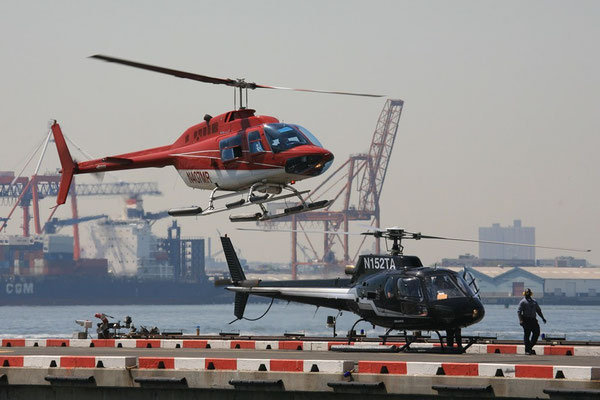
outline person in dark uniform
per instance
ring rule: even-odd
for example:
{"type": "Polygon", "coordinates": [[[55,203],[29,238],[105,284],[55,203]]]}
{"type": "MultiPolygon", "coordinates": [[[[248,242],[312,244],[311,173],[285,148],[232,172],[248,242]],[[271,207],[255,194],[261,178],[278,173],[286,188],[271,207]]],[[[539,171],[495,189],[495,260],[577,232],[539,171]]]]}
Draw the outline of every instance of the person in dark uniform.
{"type": "Polygon", "coordinates": [[[520,324],[523,328],[524,332],[525,353],[532,355],[536,354],[533,348],[536,344],[540,333],[540,328],[537,319],[536,314],[540,316],[545,324],[547,322],[537,302],[532,297],[533,294],[530,288],[527,288],[525,292],[523,292],[524,298],[520,301],[517,312],[520,324]]]}
{"type": "Polygon", "coordinates": [[[449,328],[446,330],[447,346],[451,348],[453,347],[455,342],[456,342],[457,346],[458,349],[462,350],[463,346],[462,345],[462,336],[461,329],[462,328],[459,327],[455,328],[449,328]]]}

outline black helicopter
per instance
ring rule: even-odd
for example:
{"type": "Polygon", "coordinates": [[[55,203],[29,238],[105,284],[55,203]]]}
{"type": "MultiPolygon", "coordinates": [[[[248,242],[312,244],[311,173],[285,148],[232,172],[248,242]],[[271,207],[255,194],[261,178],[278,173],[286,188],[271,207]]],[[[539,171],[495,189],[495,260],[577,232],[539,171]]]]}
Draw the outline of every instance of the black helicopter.
{"type": "Polygon", "coordinates": [[[247,280],[230,239],[226,236],[220,237],[231,276],[227,290],[235,292],[234,316],[242,320],[249,295],[254,295],[291,301],[356,313],[360,318],[350,331],[362,320],[375,325],[389,328],[385,335],[387,337],[391,331],[419,330],[436,332],[466,327],[482,320],[486,312],[478,294],[479,290],[472,274],[464,269],[462,274],[445,268],[425,267],[417,256],[403,255],[402,239],[434,239],[548,248],[550,247],[512,243],[474,240],[425,235],[396,228],[374,229],[360,234],[391,240],[393,244],[387,255],[361,255],[356,265],[347,266],[345,272],[351,279],[295,280],[275,281],[247,280]]]}

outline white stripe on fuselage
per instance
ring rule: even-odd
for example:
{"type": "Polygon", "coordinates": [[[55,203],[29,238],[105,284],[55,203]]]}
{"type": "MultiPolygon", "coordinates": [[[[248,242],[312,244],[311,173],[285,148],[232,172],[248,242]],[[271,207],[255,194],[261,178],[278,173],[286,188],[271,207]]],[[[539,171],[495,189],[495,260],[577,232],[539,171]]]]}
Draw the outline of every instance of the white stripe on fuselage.
{"type": "Polygon", "coordinates": [[[217,186],[224,190],[241,190],[246,188],[257,182],[265,180],[269,183],[283,184],[295,179],[299,180],[294,176],[287,174],[282,166],[277,168],[253,170],[240,170],[226,169],[222,170],[208,169],[194,169],[178,170],[179,174],[187,185],[194,188],[209,190],[213,189],[217,186]]]}
{"type": "Polygon", "coordinates": [[[270,293],[277,293],[284,296],[291,296],[313,298],[340,299],[345,300],[352,300],[356,298],[355,289],[353,288],[322,288],[318,287],[314,288],[294,287],[275,287],[262,286],[258,287],[227,287],[228,290],[236,292],[243,292],[251,294],[270,293]]]}

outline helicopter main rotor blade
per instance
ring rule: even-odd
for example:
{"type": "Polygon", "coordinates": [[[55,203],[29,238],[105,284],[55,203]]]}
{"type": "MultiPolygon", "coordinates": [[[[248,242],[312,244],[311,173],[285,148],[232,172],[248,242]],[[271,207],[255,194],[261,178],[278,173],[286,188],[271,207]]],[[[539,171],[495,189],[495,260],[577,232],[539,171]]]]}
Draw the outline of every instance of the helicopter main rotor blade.
{"type": "Polygon", "coordinates": [[[359,233],[357,232],[335,231],[326,231],[304,230],[300,229],[292,230],[255,229],[251,228],[237,228],[237,230],[249,231],[272,232],[292,232],[303,233],[326,234],[353,235],[366,235],[393,240],[395,237],[401,240],[416,239],[414,240],[427,239],[431,239],[478,243],[482,243],[502,245],[511,245],[523,247],[529,247],[547,249],[580,252],[592,252],[588,249],[578,249],[525,244],[508,242],[492,241],[469,239],[445,237],[440,236],[424,235],[420,233],[404,231],[396,227],[385,229],[376,228],[372,227],[371,231],[359,233]],[[401,233],[397,236],[390,232],[392,229],[401,233]]]}
{"type": "Polygon", "coordinates": [[[175,76],[181,78],[193,80],[208,83],[217,84],[221,84],[229,86],[236,86],[237,80],[219,78],[213,77],[181,71],[137,62],[98,54],[88,57],[105,61],[128,66],[160,73],[175,76]]]}
{"type": "Polygon", "coordinates": [[[266,229],[244,228],[236,228],[237,230],[244,231],[267,232],[273,232],[288,233],[292,232],[301,233],[327,234],[355,235],[364,235],[361,233],[350,232],[342,231],[326,231],[322,230],[320,231],[316,230],[288,229],[277,230],[273,229],[266,229]]]}
{"type": "Polygon", "coordinates": [[[354,96],[373,97],[379,98],[380,97],[385,97],[385,95],[370,94],[360,93],[347,92],[335,91],[322,90],[312,89],[305,89],[282,87],[276,86],[260,85],[256,84],[255,86],[256,88],[271,89],[282,90],[295,91],[308,92],[329,94],[346,95],[354,96]]]}
{"type": "Polygon", "coordinates": [[[89,57],[100,60],[155,72],[206,83],[219,84],[246,89],[258,89],[256,88],[267,89],[282,90],[308,92],[344,95],[370,97],[385,97],[385,95],[381,95],[336,91],[332,91],[312,89],[302,89],[265,85],[261,85],[251,82],[247,82],[243,79],[239,79],[219,78],[167,68],[152,65],[118,58],[104,55],[97,54],[89,57]]]}
{"type": "Polygon", "coordinates": [[[454,238],[437,236],[423,235],[416,233],[419,239],[433,239],[455,241],[493,244],[526,247],[541,248],[545,249],[562,250],[566,251],[583,252],[592,252],[588,249],[575,249],[571,248],[555,247],[536,245],[507,242],[494,241],[478,240],[470,239],[454,238]]]}

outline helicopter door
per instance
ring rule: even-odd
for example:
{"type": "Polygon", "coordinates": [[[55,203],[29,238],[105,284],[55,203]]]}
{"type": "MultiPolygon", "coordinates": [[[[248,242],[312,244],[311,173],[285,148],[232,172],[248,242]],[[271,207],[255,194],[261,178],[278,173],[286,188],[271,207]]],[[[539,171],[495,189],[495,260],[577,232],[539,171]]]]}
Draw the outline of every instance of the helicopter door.
{"type": "Polygon", "coordinates": [[[241,135],[236,135],[228,138],[223,139],[219,142],[219,146],[221,155],[221,159],[223,163],[226,163],[243,158],[242,144],[242,140],[241,135]]]}
{"type": "Polygon", "coordinates": [[[248,142],[248,146],[249,152],[252,157],[263,154],[266,152],[259,130],[254,130],[247,133],[248,142]]]}
{"type": "Polygon", "coordinates": [[[411,277],[409,278],[401,278],[397,280],[397,297],[400,302],[402,313],[410,315],[422,315],[426,310],[422,303],[424,299],[420,281],[419,278],[411,277]]]}

